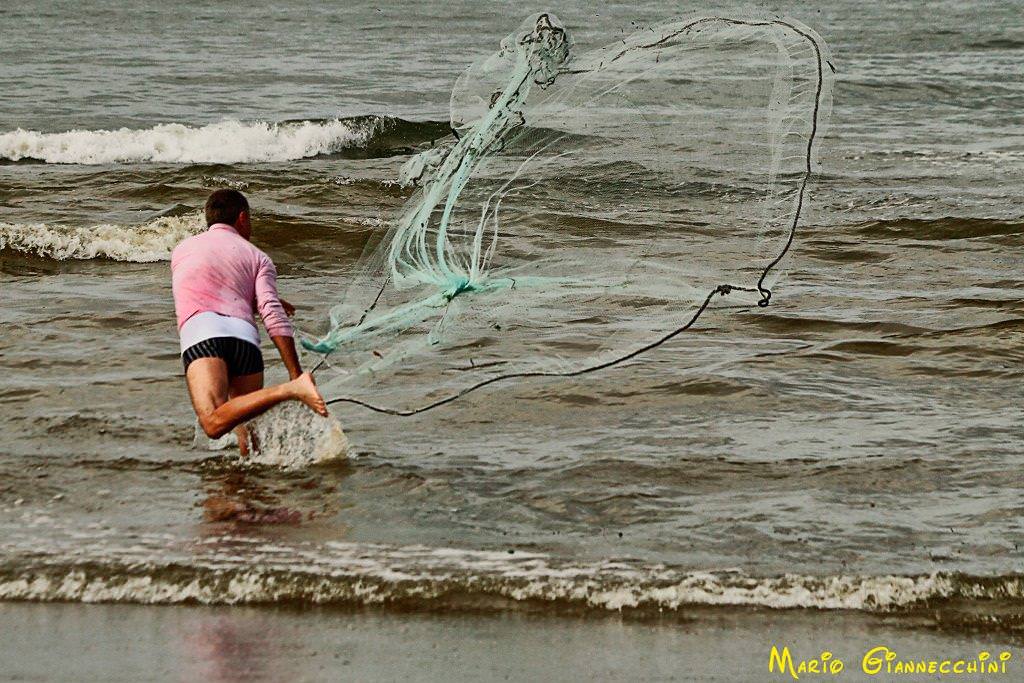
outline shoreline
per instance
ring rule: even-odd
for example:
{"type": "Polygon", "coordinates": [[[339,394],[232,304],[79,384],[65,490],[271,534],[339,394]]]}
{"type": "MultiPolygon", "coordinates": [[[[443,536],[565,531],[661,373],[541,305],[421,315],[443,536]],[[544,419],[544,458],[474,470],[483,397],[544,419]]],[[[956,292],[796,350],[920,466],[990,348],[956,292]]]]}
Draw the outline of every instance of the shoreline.
{"type": "MultiPolygon", "coordinates": [[[[976,659],[982,651],[997,659],[1001,652],[1011,652],[1005,674],[989,674],[1010,681],[1024,670],[1024,635],[1001,632],[950,631],[931,628],[922,620],[845,611],[696,609],[679,618],[640,620],[610,616],[600,619],[531,614],[433,613],[291,607],[229,607],[0,602],[0,653],[6,680],[82,681],[97,680],[327,681],[350,677],[359,680],[475,681],[486,680],[793,680],[790,673],[768,672],[770,647],[789,648],[795,661],[820,659],[824,650],[845,664],[840,674],[803,674],[799,677],[845,680],[886,680],[887,673],[869,676],[860,669],[863,655],[872,648],[887,646],[902,660],[976,659]]],[[[925,681],[926,674],[899,677],[925,681]]]]}

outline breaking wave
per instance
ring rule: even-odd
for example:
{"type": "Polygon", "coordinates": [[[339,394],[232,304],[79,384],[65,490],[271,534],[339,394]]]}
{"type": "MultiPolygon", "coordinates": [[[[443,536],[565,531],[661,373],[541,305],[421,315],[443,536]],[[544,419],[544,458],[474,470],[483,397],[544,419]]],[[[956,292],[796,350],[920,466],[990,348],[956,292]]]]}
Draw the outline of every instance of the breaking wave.
{"type": "Polygon", "coordinates": [[[20,129],[0,134],[0,160],[13,162],[30,160],[56,164],[85,164],[89,165],[143,162],[179,163],[213,163],[280,162],[333,154],[346,154],[357,157],[386,156],[407,151],[408,147],[446,136],[450,131],[447,122],[412,122],[385,116],[359,116],[324,120],[289,121],[278,123],[226,120],[200,127],[174,123],[157,125],[149,129],[78,130],[56,133],[46,133],[20,129]]]}
{"type": "Polygon", "coordinates": [[[474,551],[417,546],[399,547],[355,543],[283,544],[231,536],[210,538],[187,544],[164,537],[140,537],[121,547],[104,538],[91,539],[91,552],[83,553],[81,543],[67,550],[5,552],[0,571],[0,600],[111,602],[154,604],[194,603],[215,605],[296,603],[360,606],[378,605],[429,610],[456,609],[466,607],[504,609],[545,607],[589,611],[675,612],[689,606],[725,606],[781,609],[804,608],[889,612],[925,607],[956,599],[990,601],[1019,605],[1024,598],[1024,576],[978,577],[949,573],[909,576],[815,576],[790,574],[760,579],[734,571],[692,571],[666,566],[613,561],[584,563],[556,559],[548,555],[507,551],[474,551]]]}
{"type": "Polygon", "coordinates": [[[161,217],[140,225],[105,224],[81,227],[42,223],[26,224],[0,223],[0,250],[8,249],[14,251],[59,260],[81,260],[102,258],[119,261],[144,263],[169,260],[173,248],[182,240],[201,231],[206,225],[200,213],[186,215],[161,217]]]}

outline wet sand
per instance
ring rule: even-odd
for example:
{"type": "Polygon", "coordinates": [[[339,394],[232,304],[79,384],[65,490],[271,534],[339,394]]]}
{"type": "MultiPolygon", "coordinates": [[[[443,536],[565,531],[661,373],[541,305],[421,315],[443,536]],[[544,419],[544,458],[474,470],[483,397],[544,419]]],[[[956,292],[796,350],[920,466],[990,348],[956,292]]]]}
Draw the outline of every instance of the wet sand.
{"type": "MultiPolygon", "coordinates": [[[[861,658],[872,646],[887,645],[903,659],[975,659],[980,651],[1013,653],[1005,675],[949,676],[959,680],[1020,680],[1024,667],[1023,641],[1004,634],[948,633],[855,612],[698,610],[682,620],[637,622],[617,618],[580,618],[515,614],[403,614],[375,611],[269,608],[156,607],[123,605],[0,603],[0,657],[3,680],[16,681],[493,681],[629,680],[730,681],[792,680],[791,676],[767,672],[771,645],[788,645],[795,656],[812,659],[827,648],[846,663],[839,676],[800,675],[809,680],[892,680],[884,673],[871,678],[861,671],[861,658]]],[[[936,680],[936,675],[899,676],[899,680],[936,680]]]]}

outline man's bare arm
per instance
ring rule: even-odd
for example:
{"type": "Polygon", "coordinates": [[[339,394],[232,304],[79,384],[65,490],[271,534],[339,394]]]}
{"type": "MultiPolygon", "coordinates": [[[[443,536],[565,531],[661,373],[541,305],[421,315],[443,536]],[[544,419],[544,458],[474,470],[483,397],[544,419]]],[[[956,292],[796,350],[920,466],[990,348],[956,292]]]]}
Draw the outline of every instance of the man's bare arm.
{"type": "Polygon", "coordinates": [[[293,336],[272,336],[271,339],[276,347],[285,366],[289,374],[290,379],[294,379],[300,376],[302,372],[293,336]]]}

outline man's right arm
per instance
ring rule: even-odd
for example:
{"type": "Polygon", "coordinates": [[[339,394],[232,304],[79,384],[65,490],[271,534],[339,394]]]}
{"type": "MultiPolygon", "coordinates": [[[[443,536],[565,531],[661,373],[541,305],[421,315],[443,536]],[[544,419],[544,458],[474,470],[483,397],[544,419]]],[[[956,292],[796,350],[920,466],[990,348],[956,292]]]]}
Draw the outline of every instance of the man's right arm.
{"type": "Polygon", "coordinates": [[[276,269],[270,259],[264,255],[256,278],[255,287],[257,309],[263,320],[265,327],[292,379],[298,377],[302,371],[293,336],[293,328],[278,294],[276,280],[277,276],[276,269]]]}
{"type": "Polygon", "coordinates": [[[279,336],[271,336],[271,339],[276,347],[285,366],[289,374],[290,379],[294,379],[302,374],[302,371],[293,336],[279,336]]]}

